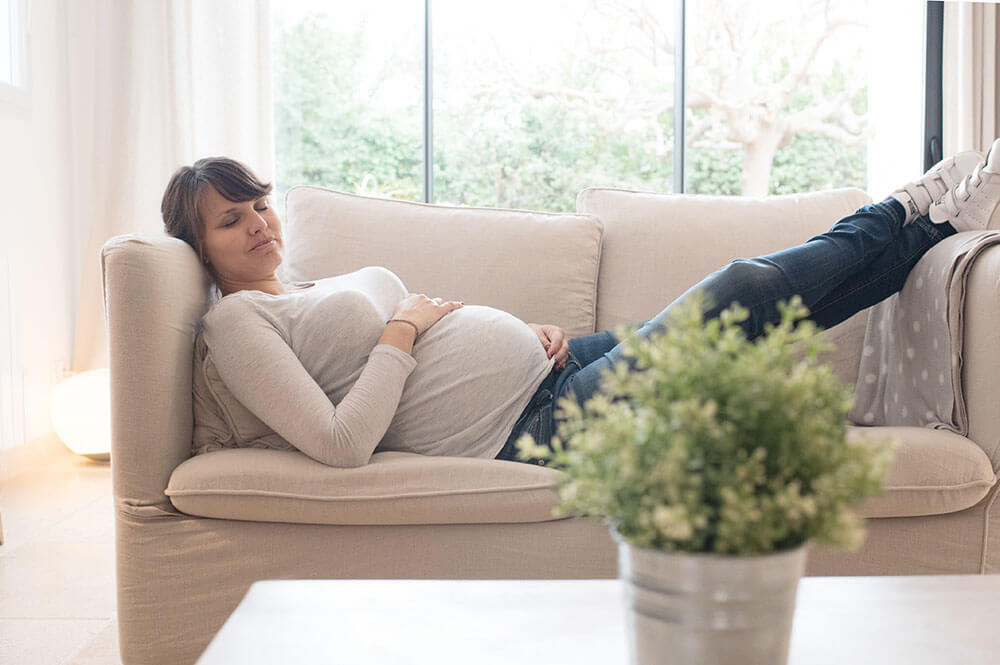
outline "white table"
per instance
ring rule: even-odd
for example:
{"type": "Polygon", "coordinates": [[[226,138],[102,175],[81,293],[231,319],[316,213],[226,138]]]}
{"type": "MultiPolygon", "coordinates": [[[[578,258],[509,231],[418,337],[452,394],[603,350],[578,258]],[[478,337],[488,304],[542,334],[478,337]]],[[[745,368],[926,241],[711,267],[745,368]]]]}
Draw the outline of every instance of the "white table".
{"type": "MultiPolygon", "coordinates": [[[[621,582],[613,580],[528,581],[306,580],[256,582],[199,660],[197,665],[328,665],[334,663],[432,665],[616,665],[628,663],[621,582]]],[[[800,583],[789,660],[789,665],[994,665],[1000,662],[1000,575],[803,578],[800,583]]]]}

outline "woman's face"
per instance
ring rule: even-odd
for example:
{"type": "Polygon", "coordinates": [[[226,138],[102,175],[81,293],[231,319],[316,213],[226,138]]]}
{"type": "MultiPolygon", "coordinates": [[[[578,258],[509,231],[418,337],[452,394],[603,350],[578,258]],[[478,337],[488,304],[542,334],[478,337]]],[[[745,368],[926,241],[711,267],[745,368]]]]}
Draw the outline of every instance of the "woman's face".
{"type": "Polygon", "coordinates": [[[199,208],[204,226],[204,243],[206,256],[221,280],[234,284],[250,283],[274,278],[274,272],[281,262],[284,248],[280,222],[267,197],[243,202],[233,202],[221,196],[213,186],[209,185],[202,191],[199,208]]]}

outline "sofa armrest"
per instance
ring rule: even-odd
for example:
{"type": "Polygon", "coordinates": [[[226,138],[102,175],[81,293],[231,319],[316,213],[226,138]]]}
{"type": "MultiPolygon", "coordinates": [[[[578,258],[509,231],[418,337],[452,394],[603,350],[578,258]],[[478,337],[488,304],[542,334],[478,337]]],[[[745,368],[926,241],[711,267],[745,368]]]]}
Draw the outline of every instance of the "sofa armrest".
{"type": "Polygon", "coordinates": [[[192,383],[193,341],[201,318],[211,302],[211,280],[192,248],[182,241],[171,237],[125,235],[112,238],[101,249],[102,282],[109,347],[112,430],[112,465],[115,500],[118,508],[153,515],[162,512],[176,513],[164,493],[173,470],[191,455],[192,428],[192,383]]]}
{"type": "Polygon", "coordinates": [[[966,286],[963,374],[963,382],[969,425],[969,438],[980,446],[991,460],[994,470],[1000,470],[1000,385],[1000,246],[992,246],[981,253],[971,268],[966,286]]]}

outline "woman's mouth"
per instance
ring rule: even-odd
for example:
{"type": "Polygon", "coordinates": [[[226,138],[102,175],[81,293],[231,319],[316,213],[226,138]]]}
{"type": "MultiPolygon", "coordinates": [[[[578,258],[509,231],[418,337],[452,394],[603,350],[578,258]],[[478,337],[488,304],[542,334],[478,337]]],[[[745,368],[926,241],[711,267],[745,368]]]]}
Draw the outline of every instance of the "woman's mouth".
{"type": "Polygon", "coordinates": [[[252,253],[257,251],[263,249],[270,247],[276,244],[276,240],[272,238],[257,245],[253,247],[250,251],[252,253]]]}

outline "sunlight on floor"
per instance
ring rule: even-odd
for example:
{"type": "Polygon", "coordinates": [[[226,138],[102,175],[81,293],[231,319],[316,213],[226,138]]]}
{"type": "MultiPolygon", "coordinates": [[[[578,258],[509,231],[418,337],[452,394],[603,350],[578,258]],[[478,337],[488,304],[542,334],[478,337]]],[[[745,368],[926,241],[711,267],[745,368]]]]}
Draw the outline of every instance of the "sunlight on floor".
{"type": "Polygon", "coordinates": [[[67,451],[55,451],[33,470],[0,483],[0,504],[5,542],[0,548],[0,665],[120,665],[117,643],[117,623],[114,580],[114,525],[110,466],[73,455],[67,451]]]}

